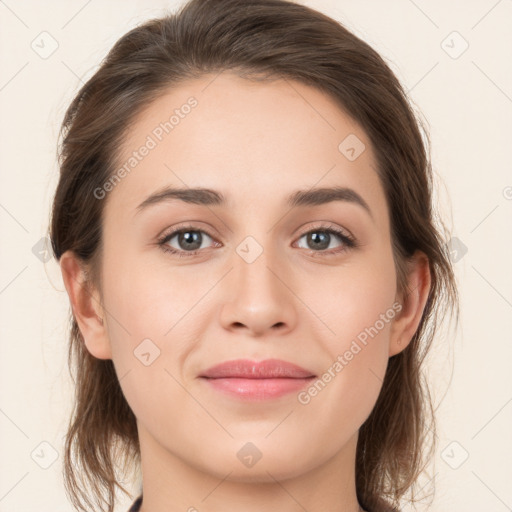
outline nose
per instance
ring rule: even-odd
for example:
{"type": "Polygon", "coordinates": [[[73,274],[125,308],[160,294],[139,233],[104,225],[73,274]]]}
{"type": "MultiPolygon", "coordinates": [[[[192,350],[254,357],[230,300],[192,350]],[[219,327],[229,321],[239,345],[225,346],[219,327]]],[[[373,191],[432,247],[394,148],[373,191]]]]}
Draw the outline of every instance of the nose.
{"type": "Polygon", "coordinates": [[[224,328],[230,330],[245,330],[251,336],[264,336],[269,330],[272,335],[278,332],[283,334],[295,328],[297,320],[297,314],[296,310],[298,299],[293,292],[293,283],[288,282],[290,278],[290,273],[284,271],[283,265],[279,265],[276,258],[271,258],[269,251],[264,250],[254,261],[250,262],[236,254],[233,259],[235,267],[226,278],[225,287],[226,299],[223,304],[221,312],[221,323],[224,328]]]}

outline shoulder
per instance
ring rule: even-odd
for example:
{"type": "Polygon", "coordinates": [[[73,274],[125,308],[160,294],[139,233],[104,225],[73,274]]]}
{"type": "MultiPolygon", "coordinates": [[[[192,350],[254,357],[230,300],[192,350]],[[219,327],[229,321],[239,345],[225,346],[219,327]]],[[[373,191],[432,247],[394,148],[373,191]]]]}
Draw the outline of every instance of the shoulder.
{"type": "Polygon", "coordinates": [[[138,497],[132,505],[128,512],[138,512],[140,509],[142,501],[142,495],[138,497]]]}

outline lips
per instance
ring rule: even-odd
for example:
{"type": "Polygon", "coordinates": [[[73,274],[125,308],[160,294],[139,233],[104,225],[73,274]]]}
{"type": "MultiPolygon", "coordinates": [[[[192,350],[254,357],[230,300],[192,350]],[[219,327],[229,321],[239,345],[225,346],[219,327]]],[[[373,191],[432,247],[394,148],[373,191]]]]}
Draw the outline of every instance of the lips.
{"type": "Polygon", "coordinates": [[[224,394],[239,401],[248,401],[252,403],[256,401],[265,401],[279,398],[299,391],[310,383],[316,376],[310,371],[292,363],[277,359],[268,359],[260,362],[242,359],[222,362],[208,369],[200,375],[201,379],[209,388],[224,394]]]}
{"type": "Polygon", "coordinates": [[[269,359],[258,362],[245,359],[238,359],[224,362],[214,366],[201,373],[199,377],[211,379],[238,378],[245,379],[274,379],[278,378],[301,379],[315,377],[314,373],[295,364],[283,360],[275,359],[269,359]]]}

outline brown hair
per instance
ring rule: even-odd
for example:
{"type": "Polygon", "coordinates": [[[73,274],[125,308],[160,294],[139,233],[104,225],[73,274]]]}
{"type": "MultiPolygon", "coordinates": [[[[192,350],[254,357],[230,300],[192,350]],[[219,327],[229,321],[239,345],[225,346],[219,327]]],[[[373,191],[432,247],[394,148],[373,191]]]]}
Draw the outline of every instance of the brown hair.
{"type": "MultiPolygon", "coordinates": [[[[398,290],[407,295],[407,261],[418,249],[429,257],[431,286],[421,322],[409,346],[391,358],[375,408],[360,429],[356,461],[356,490],[360,505],[373,511],[399,506],[400,500],[411,489],[426,466],[436,442],[432,437],[431,450],[426,457],[427,431],[436,432],[430,393],[422,377],[421,366],[437,330],[441,314],[456,307],[458,320],[458,294],[448,251],[435,222],[447,231],[432,209],[432,170],[425,142],[431,143],[423,126],[416,118],[400,83],[382,58],[372,48],[333,19],[306,6],[282,0],[192,0],[174,14],[151,20],[129,31],[115,44],[95,74],[84,84],[68,108],[62,124],[59,156],[60,176],[51,213],[50,234],[55,259],[71,249],[88,269],[89,284],[101,287],[100,258],[102,242],[102,213],[105,202],[95,198],[94,191],[112,177],[124,135],[143,108],[181,81],[229,70],[248,80],[270,80],[285,78],[311,86],[327,94],[367,132],[375,151],[378,174],[387,199],[398,290]]],[[[141,462],[135,417],[123,395],[111,360],[98,360],[88,352],[72,313],[68,361],[76,375],[76,400],[65,443],[64,477],[67,493],[78,510],[98,509],[113,511],[116,487],[127,493],[116,473],[123,461],[122,471],[141,462]]]]}

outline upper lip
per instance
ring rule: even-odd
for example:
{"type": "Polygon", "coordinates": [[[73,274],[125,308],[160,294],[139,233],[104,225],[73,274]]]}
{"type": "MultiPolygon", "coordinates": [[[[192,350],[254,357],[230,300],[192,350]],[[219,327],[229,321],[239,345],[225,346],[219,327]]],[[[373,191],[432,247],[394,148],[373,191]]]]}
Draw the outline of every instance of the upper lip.
{"type": "Polygon", "coordinates": [[[312,372],[297,365],[283,360],[275,359],[269,359],[261,361],[253,361],[245,359],[238,359],[224,362],[211,367],[199,375],[199,377],[214,378],[242,378],[253,379],[276,378],[306,378],[315,376],[312,372]]]}

